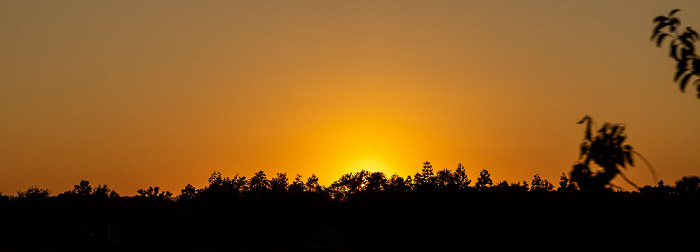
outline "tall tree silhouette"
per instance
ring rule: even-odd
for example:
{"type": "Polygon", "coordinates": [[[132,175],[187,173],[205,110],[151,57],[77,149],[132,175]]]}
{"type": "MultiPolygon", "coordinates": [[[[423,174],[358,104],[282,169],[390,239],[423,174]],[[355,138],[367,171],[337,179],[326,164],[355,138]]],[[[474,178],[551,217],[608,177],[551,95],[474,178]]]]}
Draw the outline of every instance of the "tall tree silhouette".
{"type": "Polygon", "coordinates": [[[92,188],[89,183],[89,182],[85,180],[81,180],[79,184],[78,185],[74,185],[73,193],[74,193],[81,196],[86,196],[91,194],[92,192],[92,188]]]}
{"type": "Polygon", "coordinates": [[[421,172],[415,174],[414,179],[414,184],[416,189],[432,189],[436,184],[437,180],[434,174],[433,168],[430,162],[428,161],[427,161],[423,163],[423,167],[421,171],[421,172]]]}
{"type": "Polygon", "coordinates": [[[288,179],[286,173],[280,173],[278,172],[276,177],[271,179],[270,180],[270,188],[273,192],[280,193],[286,192],[289,185],[288,183],[288,179]]]}
{"type": "Polygon", "coordinates": [[[267,178],[266,174],[262,171],[259,171],[254,174],[254,176],[250,178],[249,183],[249,190],[248,188],[249,193],[253,195],[258,196],[266,192],[270,189],[270,182],[267,178]]]}
{"type": "Polygon", "coordinates": [[[352,173],[348,173],[343,175],[337,180],[332,183],[330,187],[334,198],[341,200],[346,199],[349,195],[361,192],[367,187],[368,179],[371,175],[369,171],[362,170],[361,171],[352,173]]]}
{"type": "Polygon", "coordinates": [[[651,36],[651,40],[655,40],[657,47],[661,47],[665,38],[670,38],[670,51],[669,56],[676,61],[676,72],[674,75],[674,81],[678,82],[680,86],[680,90],[684,93],[688,83],[693,79],[698,92],[696,97],[700,98],[700,69],[700,58],[696,55],[694,44],[698,38],[698,33],[689,27],[686,27],[683,31],[679,26],[681,21],[673,15],[680,10],[676,8],[670,12],[668,16],[658,16],[653,21],[656,25],[651,36]]]}
{"type": "Polygon", "coordinates": [[[479,177],[477,179],[477,183],[476,181],[475,187],[480,190],[485,189],[483,188],[489,187],[493,185],[493,182],[491,178],[489,177],[491,176],[487,170],[485,169],[483,169],[480,173],[479,177]]]}
{"type": "Polygon", "coordinates": [[[686,196],[687,195],[700,195],[700,177],[696,176],[683,176],[681,179],[675,182],[675,189],[678,194],[686,196]]]}
{"type": "Polygon", "coordinates": [[[108,198],[114,191],[109,188],[107,184],[102,185],[98,184],[97,186],[93,188],[93,195],[98,198],[108,198]]]}
{"type": "Polygon", "coordinates": [[[196,195],[196,191],[195,187],[190,184],[187,184],[184,189],[181,190],[181,194],[179,197],[180,200],[188,200],[193,199],[196,195]]]}
{"type": "Polygon", "coordinates": [[[466,171],[464,167],[461,163],[459,163],[457,168],[454,172],[453,177],[455,185],[458,189],[464,189],[468,188],[472,181],[467,177],[466,171]]]}
{"type": "Polygon", "coordinates": [[[366,183],[365,190],[374,192],[381,191],[385,189],[387,185],[387,179],[384,173],[382,172],[374,172],[370,173],[366,180],[366,183]]]}
{"type": "Polygon", "coordinates": [[[553,189],[553,185],[548,181],[546,179],[542,179],[538,174],[535,174],[531,183],[530,191],[549,191],[553,189]]]}
{"type": "Polygon", "coordinates": [[[306,189],[306,191],[311,192],[321,192],[322,190],[322,188],[318,182],[319,179],[317,178],[315,174],[312,174],[308,179],[307,177],[307,182],[305,183],[306,189]]]}
{"type": "Polygon", "coordinates": [[[298,174],[297,174],[294,180],[288,188],[288,191],[297,193],[302,192],[305,190],[305,184],[302,180],[302,176],[298,174]]]}
{"type": "Polygon", "coordinates": [[[571,182],[569,178],[567,177],[565,173],[562,173],[561,177],[560,175],[559,188],[558,187],[557,191],[573,191],[577,190],[576,186],[572,183],[571,182]]]}

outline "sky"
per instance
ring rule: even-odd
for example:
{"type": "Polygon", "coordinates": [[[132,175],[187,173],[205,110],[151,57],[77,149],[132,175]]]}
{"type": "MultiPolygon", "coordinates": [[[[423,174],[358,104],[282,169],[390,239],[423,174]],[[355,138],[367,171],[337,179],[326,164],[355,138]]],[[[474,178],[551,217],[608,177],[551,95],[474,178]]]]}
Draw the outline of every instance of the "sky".
{"type": "MultiPolygon", "coordinates": [[[[270,178],[280,171],[290,177],[316,175],[325,186],[346,173],[367,170],[409,176],[421,170],[423,162],[430,161],[435,170],[455,169],[460,162],[473,182],[484,168],[494,181],[530,182],[535,174],[557,185],[561,174],[569,172],[577,157],[585,126],[575,123],[589,114],[599,127],[606,122],[626,124],[627,142],[651,163],[658,177],[669,185],[686,175],[700,175],[700,132],[700,100],[691,86],[684,94],[673,81],[674,63],[668,56],[667,44],[658,49],[650,39],[654,18],[678,7],[681,25],[700,28],[700,1],[553,1],[535,0],[513,1],[301,1],[0,1],[0,192],[8,196],[32,186],[49,189],[54,196],[70,189],[81,180],[107,185],[122,195],[135,195],[137,189],[155,185],[178,194],[189,183],[200,189],[215,170],[230,178],[237,174],[248,177],[261,170],[270,178]]],[[[624,174],[638,185],[656,184],[646,166],[639,162],[624,174]]],[[[617,179],[614,184],[631,189],[625,182],[617,179]]]]}

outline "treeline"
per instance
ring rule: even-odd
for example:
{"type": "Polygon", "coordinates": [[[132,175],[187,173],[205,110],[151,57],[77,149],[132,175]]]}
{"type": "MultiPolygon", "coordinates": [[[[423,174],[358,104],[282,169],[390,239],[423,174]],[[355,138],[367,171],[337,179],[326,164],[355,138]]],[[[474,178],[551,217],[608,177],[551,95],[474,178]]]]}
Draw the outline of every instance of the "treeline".
{"type": "MultiPolygon", "coordinates": [[[[214,172],[208,180],[208,186],[198,189],[189,184],[181,191],[178,200],[189,200],[197,198],[228,197],[263,197],[269,195],[291,193],[291,194],[312,193],[330,199],[341,201],[346,200],[354,195],[384,192],[391,193],[404,193],[412,191],[432,191],[437,192],[483,190],[530,191],[551,191],[554,187],[550,182],[535,175],[530,186],[527,182],[509,183],[505,181],[494,184],[487,170],[483,170],[473,185],[466,173],[465,169],[460,163],[455,171],[445,169],[435,172],[429,162],[425,162],[421,171],[412,176],[402,177],[396,174],[388,176],[382,172],[361,171],[345,174],[328,186],[320,185],[317,177],[313,174],[305,180],[298,173],[295,178],[290,180],[285,173],[277,173],[273,178],[268,178],[264,171],[256,172],[250,179],[244,176],[224,177],[220,172],[214,172]]],[[[568,183],[567,177],[562,173],[562,187],[574,190],[573,184],[568,183]]],[[[144,195],[140,189],[139,194],[144,195]]],[[[170,192],[164,192],[167,196],[170,192]]]]}
{"type": "MultiPolygon", "coordinates": [[[[196,188],[190,184],[186,185],[175,198],[171,191],[161,191],[159,187],[150,187],[142,189],[138,189],[136,197],[159,198],[165,198],[175,200],[192,200],[196,198],[237,197],[259,197],[273,194],[298,193],[311,193],[334,200],[342,201],[356,194],[381,192],[402,193],[414,191],[449,192],[460,191],[520,192],[579,191],[578,186],[570,181],[566,174],[562,173],[556,189],[554,184],[536,174],[530,182],[524,181],[512,183],[505,181],[495,182],[491,179],[491,175],[486,169],[482,170],[474,183],[468,176],[464,167],[460,162],[455,170],[443,169],[435,172],[430,162],[425,161],[422,169],[413,176],[402,177],[396,174],[389,176],[380,171],[374,172],[363,170],[345,174],[328,186],[320,185],[317,177],[313,174],[304,180],[302,176],[297,174],[295,178],[290,181],[286,173],[277,173],[273,178],[268,178],[264,171],[257,172],[249,178],[237,174],[233,177],[225,177],[219,172],[214,172],[208,179],[208,185],[203,188],[196,188]]],[[[679,195],[696,194],[700,189],[700,176],[685,176],[675,182],[673,186],[664,185],[663,180],[656,186],[647,186],[640,188],[635,192],[646,193],[665,193],[671,195],[679,195]]],[[[63,198],[78,197],[113,198],[120,197],[120,194],[112,190],[106,185],[91,186],[89,181],[83,180],[71,190],[61,193],[56,197],[63,198]]],[[[4,195],[0,194],[0,200],[8,200],[12,198],[43,198],[51,196],[51,191],[33,186],[26,190],[17,192],[17,196],[4,195]]]]}
{"type": "Polygon", "coordinates": [[[105,185],[92,185],[85,179],[69,190],[54,196],[47,190],[34,187],[0,199],[0,250],[99,251],[302,251],[356,251],[360,250],[419,251],[434,250],[436,246],[464,246],[463,241],[485,241],[491,239],[530,239],[538,241],[567,241],[593,233],[608,234],[615,229],[615,237],[597,236],[608,244],[628,239],[658,239],[658,235],[673,235],[679,239],[687,235],[698,236],[695,227],[700,223],[697,213],[700,209],[700,178],[696,176],[683,177],[672,186],[665,185],[647,186],[635,192],[601,192],[589,193],[578,190],[562,173],[558,187],[535,174],[530,182],[509,183],[505,181],[494,183],[488,171],[483,170],[472,181],[461,164],[453,171],[445,169],[434,172],[431,163],[425,162],[422,170],[411,176],[386,175],[380,172],[360,171],[346,174],[327,186],[320,185],[316,176],[312,175],[305,179],[298,175],[291,179],[281,172],[270,178],[261,170],[249,178],[237,175],[230,178],[214,171],[204,189],[186,185],[177,196],[153,186],[137,190],[137,196],[122,196],[105,185]]]}

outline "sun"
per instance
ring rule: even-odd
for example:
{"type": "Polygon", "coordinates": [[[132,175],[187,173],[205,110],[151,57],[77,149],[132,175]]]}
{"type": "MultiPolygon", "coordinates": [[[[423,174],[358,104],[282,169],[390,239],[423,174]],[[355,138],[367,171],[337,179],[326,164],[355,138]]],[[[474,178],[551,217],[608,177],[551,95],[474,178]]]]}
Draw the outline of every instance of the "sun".
{"type": "Polygon", "coordinates": [[[387,178],[402,171],[402,158],[413,152],[405,150],[416,141],[417,131],[408,124],[402,121],[395,121],[390,116],[370,115],[340,115],[336,117],[328,118],[310,128],[304,130],[301,136],[303,148],[299,148],[301,157],[305,157],[309,160],[307,174],[315,173],[315,175],[320,176],[329,184],[346,174],[355,173],[363,170],[371,172],[383,172],[387,178]]]}
{"type": "Polygon", "coordinates": [[[390,170],[386,163],[379,159],[375,157],[362,157],[357,159],[348,166],[348,168],[351,172],[355,172],[363,170],[374,172],[382,172],[386,174],[390,170]]]}

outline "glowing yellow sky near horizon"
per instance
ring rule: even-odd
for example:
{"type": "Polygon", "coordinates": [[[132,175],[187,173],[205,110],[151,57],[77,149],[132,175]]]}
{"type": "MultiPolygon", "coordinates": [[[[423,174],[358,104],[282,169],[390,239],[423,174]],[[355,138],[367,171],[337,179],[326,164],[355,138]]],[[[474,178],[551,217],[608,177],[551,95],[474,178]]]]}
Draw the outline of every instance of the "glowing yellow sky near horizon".
{"type": "MultiPolygon", "coordinates": [[[[437,169],[452,169],[462,162],[473,181],[482,169],[488,169],[495,181],[530,181],[535,173],[556,184],[562,172],[568,172],[575,159],[584,128],[574,123],[589,113],[598,123],[619,122],[628,125],[628,143],[648,158],[667,185],[684,175],[700,175],[699,162],[700,102],[692,91],[681,93],[672,79],[674,68],[665,48],[656,48],[650,40],[653,18],[678,7],[682,24],[700,28],[700,4],[695,1],[379,1],[136,1],[102,2],[7,1],[0,3],[0,192],[10,194],[33,185],[52,190],[55,195],[84,179],[96,184],[106,184],[124,195],[134,195],[137,189],[155,185],[177,193],[189,183],[201,188],[214,170],[231,177],[237,174],[249,177],[261,169],[271,178],[277,171],[309,177],[314,172],[325,186],[345,173],[366,169],[404,176],[415,174],[427,160],[437,169]]],[[[639,184],[652,183],[646,167],[633,167],[627,176],[639,184]]]]}

